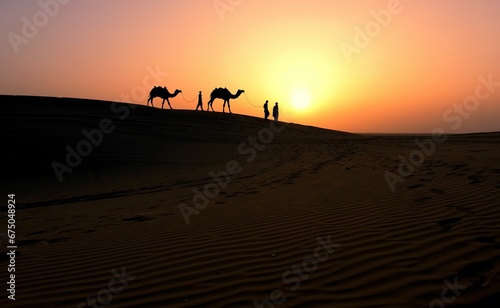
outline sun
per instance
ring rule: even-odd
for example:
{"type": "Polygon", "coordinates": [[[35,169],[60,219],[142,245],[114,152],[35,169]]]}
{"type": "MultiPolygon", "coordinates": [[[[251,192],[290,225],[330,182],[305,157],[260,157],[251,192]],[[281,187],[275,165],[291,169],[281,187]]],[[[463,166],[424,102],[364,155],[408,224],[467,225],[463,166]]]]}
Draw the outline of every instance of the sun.
{"type": "Polygon", "coordinates": [[[298,109],[299,110],[303,110],[310,106],[311,101],[311,97],[310,93],[307,89],[303,88],[297,88],[291,91],[291,102],[294,108],[298,109]]]}

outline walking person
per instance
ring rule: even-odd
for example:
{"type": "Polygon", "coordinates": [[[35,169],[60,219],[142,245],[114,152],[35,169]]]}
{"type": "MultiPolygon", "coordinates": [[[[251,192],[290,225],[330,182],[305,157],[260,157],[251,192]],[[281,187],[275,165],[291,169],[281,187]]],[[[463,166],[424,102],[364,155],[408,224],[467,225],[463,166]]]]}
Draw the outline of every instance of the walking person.
{"type": "Polygon", "coordinates": [[[199,91],[198,98],[198,104],[196,108],[197,111],[199,107],[200,109],[201,107],[201,111],[203,111],[202,100],[202,91],[199,91]]]}
{"type": "Polygon", "coordinates": [[[278,102],[276,102],[274,107],[273,108],[273,112],[274,122],[278,122],[279,113],[278,102]]]}
{"type": "Polygon", "coordinates": [[[264,114],[265,120],[268,120],[268,118],[270,114],[268,107],[268,100],[266,100],[265,104],[263,106],[264,110],[264,114]]]}

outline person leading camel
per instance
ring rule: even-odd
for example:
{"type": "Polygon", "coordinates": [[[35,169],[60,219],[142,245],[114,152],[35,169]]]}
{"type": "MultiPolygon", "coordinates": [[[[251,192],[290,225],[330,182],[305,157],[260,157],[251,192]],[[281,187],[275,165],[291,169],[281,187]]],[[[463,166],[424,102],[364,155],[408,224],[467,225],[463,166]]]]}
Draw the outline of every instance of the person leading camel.
{"type": "Polygon", "coordinates": [[[201,111],[203,111],[202,102],[202,91],[199,91],[198,100],[198,106],[197,104],[196,110],[198,110],[198,108],[201,108],[201,111]]]}

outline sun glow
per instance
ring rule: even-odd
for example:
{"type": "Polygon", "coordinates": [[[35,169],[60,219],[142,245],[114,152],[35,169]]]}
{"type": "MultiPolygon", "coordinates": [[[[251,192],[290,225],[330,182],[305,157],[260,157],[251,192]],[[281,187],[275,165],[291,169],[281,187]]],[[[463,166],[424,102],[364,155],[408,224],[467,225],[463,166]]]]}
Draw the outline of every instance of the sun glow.
{"type": "Polygon", "coordinates": [[[301,88],[297,88],[292,91],[290,99],[292,104],[295,109],[302,110],[308,108],[311,102],[311,97],[310,93],[307,89],[301,88]]]}
{"type": "MultiPolygon", "coordinates": [[[[320,48],[313,48],[308,45],[293,48],[289,48],[287,53],[274,58],[263,57],[263,63],[265,63],[266,75],[264,93],[269,93],[265,99],[269,98],[280,103],[280,110],[287,111],[289,115],[294,113],[296,122],[319,113],[324,105],[333,100],[338,100],[342,93],[337,90],[341,79],[343,58],[339,60],[334,56],[325,52],[320,48]]],[[[319,44],[309,44],[317,47],[319,44]]]]}

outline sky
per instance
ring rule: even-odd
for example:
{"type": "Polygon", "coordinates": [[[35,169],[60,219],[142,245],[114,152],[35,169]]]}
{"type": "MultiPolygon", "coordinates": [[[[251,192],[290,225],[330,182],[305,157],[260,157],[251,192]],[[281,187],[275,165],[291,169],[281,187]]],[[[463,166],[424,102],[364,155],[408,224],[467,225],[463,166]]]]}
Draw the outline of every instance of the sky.
{"type": "MultiPolygon", "coordinates": [[[[211,91],[217,87],[226,87],[234,94],[239,89],[245,90],[244,94],[230,102],[233,113],[263,117],[262,104],[268,99],[270,108],[278,101],[280,108],[280,120],[355,133],[429,133],[437,129],[452,133],[500,131],[500,0],[308,0],[146,0],[106,0],[57,0],[0,1],[0,27],[3,37],[0,41],[0,94],[70,97],[120,101],[146,105],[149,90],[155,85],[165,86],[172,92],[179,88],[183,93],[169,100],[174,109],[196,109],[198,91],[202,91],[205,109],[211,91]]],[[[213,105],[216,111],[222,111],[222,101],[216,100],[213,105]]],[[[161,99],[156,98],[155,107],[161,106],[161,99]]]]}

